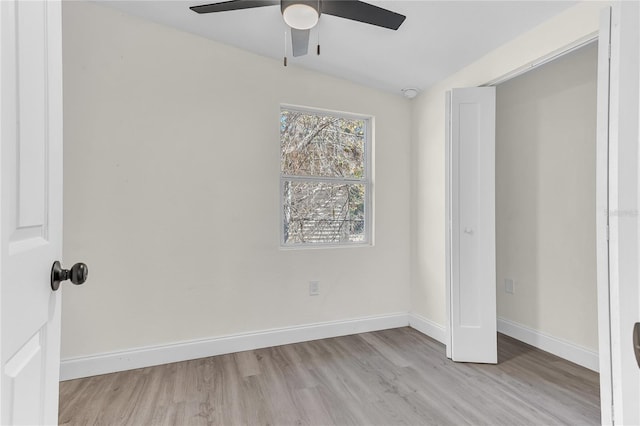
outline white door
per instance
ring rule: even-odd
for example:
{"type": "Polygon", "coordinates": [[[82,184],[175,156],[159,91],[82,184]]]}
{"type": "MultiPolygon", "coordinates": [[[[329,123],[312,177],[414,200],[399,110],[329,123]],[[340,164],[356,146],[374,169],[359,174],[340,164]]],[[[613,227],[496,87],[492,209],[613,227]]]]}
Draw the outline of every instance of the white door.
{"type": "Polygon", "coordinates": [[[640,425],[640,360],[636,359],[633,340],[634,325],[640,321],[640,141],[640,2],[614,2],[611,17],[611,45],[608,137],[609,141],[609,225],[610,229],[609,252],[611,379],[613,394],[613,423],[623,425],[640,425]]]}
{"type": "Polygon", "coordinates": [[[495,251],[495,86],[455,89],[448,93],[447,106],[447,200],[447,263],[448,333],[447,356],[458,362],[497,363],[496,274],[495,251]]]}
{"type": "Polygon", "coordinates": [[[0,418],[1,424],[57,424],[60,332],[60,292],[52,292],[49,279],[52,262],[61,258],[62,238],[62,116],[61,7],[59,2],[35,1],[4,1],[0,2],[0,49],[1,53],[0,82],[1,107],[0,114],[1,148],[0,186],[0,260],[1,392],[0,418]]]}

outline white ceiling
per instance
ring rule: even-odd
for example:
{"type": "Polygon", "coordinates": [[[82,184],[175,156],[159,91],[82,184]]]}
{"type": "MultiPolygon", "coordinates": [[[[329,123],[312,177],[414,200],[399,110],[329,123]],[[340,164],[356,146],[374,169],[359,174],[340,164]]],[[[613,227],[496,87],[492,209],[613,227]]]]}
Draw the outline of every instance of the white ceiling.
{"type": "MultiPolygon", "coordinates": [[[[368,2],[406,15],[407,19],[397,31],[390,30],[327,15],[322,15],[318,26],[312,30],[309,54],[298,58],[289,57],[289,66],[299,66],[315,70],[373,87],[399,94],[402,88],[414,87],[422,90],[450,75],[518,35],[525,32],[573,5],[576,1],[479,1],[373,0],[368,2]],[[315,47],[319,31],[321,55],[315,55],[315,47]]],[[[101,3],[139,17],[196,34],[264,56],[282,60],[284,54],[285,26],[278,6],[205,14],[198,14],[191,11],[188,6],[218,2],[214,0],[152,1],[102,1],[101,3]]],[[[287,50],[292,52],[289,40],[287,50]]]]}

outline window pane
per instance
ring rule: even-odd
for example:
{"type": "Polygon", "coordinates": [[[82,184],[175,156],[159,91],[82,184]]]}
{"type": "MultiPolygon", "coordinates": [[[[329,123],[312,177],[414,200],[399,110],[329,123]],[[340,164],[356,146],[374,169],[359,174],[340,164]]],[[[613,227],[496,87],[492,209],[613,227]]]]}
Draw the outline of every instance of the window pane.
{"type": "Polygon", "coordinates": [[[365,226],[364,222],[365,184],[346,184],[342,183],[285,181],[283,190],[284,206],[284,244],[365,242],[365,226]]]}
{"type": "Polygon", "coordinates": [[[359,119],[344,118],[283,109],[281,113],[281,170],[283,174],[299,176],[320,176],[354,178],[365,178],[365,137],[366,121],[359,119]]]}

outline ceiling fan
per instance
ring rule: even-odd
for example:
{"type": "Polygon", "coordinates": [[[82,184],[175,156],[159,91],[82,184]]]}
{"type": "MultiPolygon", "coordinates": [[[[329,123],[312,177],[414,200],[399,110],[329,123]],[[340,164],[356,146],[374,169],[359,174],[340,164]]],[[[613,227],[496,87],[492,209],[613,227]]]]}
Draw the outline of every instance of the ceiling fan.
{"type": "Polygon", "coordinates": [[[202,14],[252,8],[275,5],[279,4],[285,22],[291,29],[293,57],[307,55],[310,31],[317,23],[321,14],[326,14],[361,22],[390,29],[397,30],[404,21],[406,17],[395,12],[357,0],[231,0],[216,3],[189,7],[195,12],[202,14]]]}

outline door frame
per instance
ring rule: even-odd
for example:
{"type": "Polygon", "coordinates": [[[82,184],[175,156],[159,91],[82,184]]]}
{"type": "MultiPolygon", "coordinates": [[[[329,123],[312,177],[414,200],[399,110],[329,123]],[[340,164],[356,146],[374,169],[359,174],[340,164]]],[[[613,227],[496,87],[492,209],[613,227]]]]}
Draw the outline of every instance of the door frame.
{"type": "Polygon", "coordinates": [[[603,388],[611,391],[611,405],[602,407],[603,421],[612,424],[640,424],[640,418],[640,372],[634,356],[632,342],[633,323],[640,321],[640,271],[637,264],[640,253],[640,150],[638,143],[640,136],[640,65],[640,2],[614,2],[613,6],[602,14],[606,24],[606,13],[610,13],[610,57],[608,98],[599,100],[608,114],[608,124],[605,135],[608,141],[608,206],[607,215],[609,228],[608,287],[600,289],[608,298],[608,316],[599,319],[603,327],[607,326],[610,332],[608,346],[600,348],[600,356],[609,356],[608,371],[601,372],[601,387],[603,375],[608,376],[603,388]]]}
{"type": "Polygon", "coordinates": [[[596,265],[598,324],[600,391],[601,423],[606,425],[612,424],[613,406],[611,363],[610,285],[609,280],[609,135],[610,52],[611,32],[611,8],[607,8],[602,11],[600,18],[600,29],[598,43],[597,108],[596,149],[596,265]]]}

